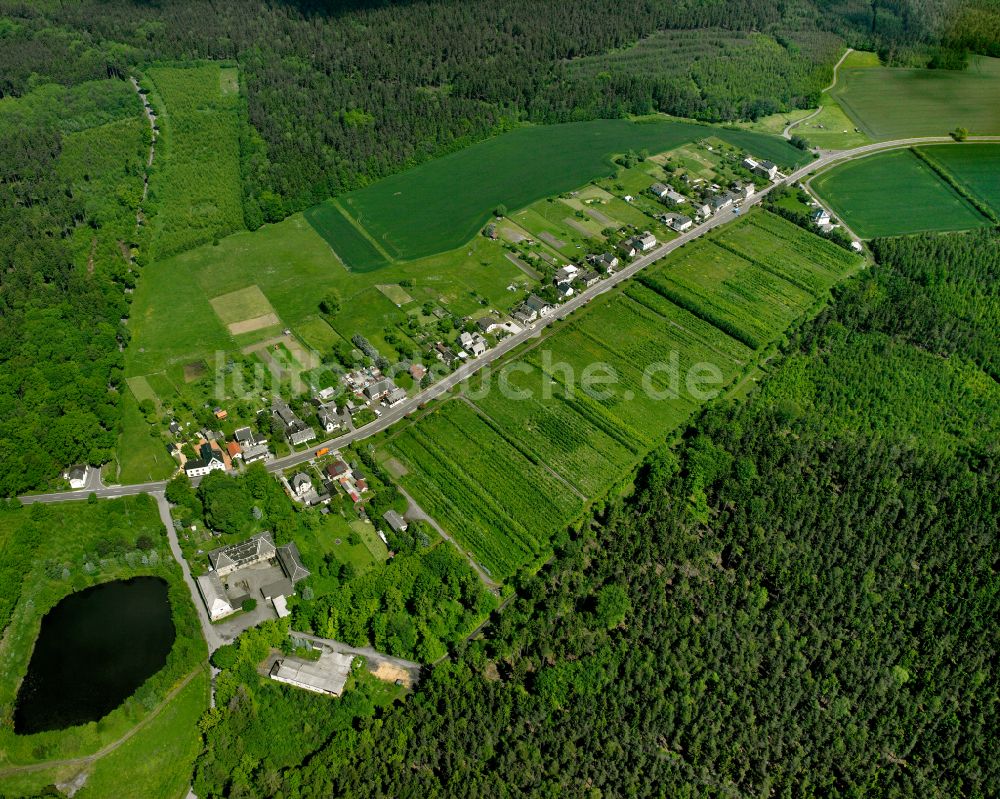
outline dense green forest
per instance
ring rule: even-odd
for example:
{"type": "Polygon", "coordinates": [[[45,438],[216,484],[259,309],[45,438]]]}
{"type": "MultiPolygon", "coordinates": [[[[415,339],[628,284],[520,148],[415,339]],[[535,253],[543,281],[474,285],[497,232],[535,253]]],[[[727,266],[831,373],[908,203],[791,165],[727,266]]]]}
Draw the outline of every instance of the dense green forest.
{"type": "MultiPolygon", "coordinates": [[[[303,207],[523,121],[556,122],[653,110],[717,121],[733,120],[814,103],[843,41],[882,52],[888,58],[939,42],[959,0],[895,0],[788,3],[766,0],[730,4],[707,0],[686,3],[590,0],[568,4],[554,0],[503,0],[499,2],[351,3],[239,1],[217,4],[204,0],[165,4],[140,4],[118,0],[34,4],[0,1],[0,95],[21,94],[40,80],[71,82],[122,74],[136,64],[188,58],[238,59],[248,118],[261,137],[266,153],[247,140],[244,155],[253,154],[254,166],[245,168],[246,218],[254,223],[303,207]]],[[[957,47],[987,48],[970,34],[957,47]]]]}
{"type": "Polygon", "coordinates": [[[69,88],[48,85],[0,106],[0,496],[10,496],[56,478],[60,469],[77,461],[99,464],[109,459],[115,443],[118,420],[117,389],[121,381],[122,359],[118,346],[128,338],[120,319],[128,314],[123,288],[133,284],[129,249],[135,235],[135,212],[142,190],[144,161],[150,134],[134,91],[120,80],[87,81],[69,88]]]}
{"type": "Polygon", "coordinates": [[[998,352],[1000,240],[995,232],[876,241],[879,264],[838,289],[836,302],[793,337],[762,387],[747,403],[722,403],[703,415],[675,446],[648,459],[627,499],[608,499],[588,525],[563,535],[552,563],[521,581],[516,599],[500,612],[482,638],[460,648],[454,659],[438,666],[406,703],[332,738],[293,769],[233,733],[265,719],[239,703],[224,736],[209,735],[198,787],[211,796],[604,796],[986,796],[1000,780],[988,743],[998,735],[994,636],[998,607],[997,542],[1000,388],[989,372],[998,352]]]}

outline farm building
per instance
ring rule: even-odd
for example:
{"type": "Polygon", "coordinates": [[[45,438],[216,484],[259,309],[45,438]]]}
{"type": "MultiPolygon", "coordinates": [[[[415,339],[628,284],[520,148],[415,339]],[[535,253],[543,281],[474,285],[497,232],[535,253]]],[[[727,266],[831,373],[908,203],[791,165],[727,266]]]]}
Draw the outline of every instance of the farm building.
{"type": "Polygon", "coordinates": [[[215,621],[235,612],[235,607],[230,603],[217,571],[197,577],[196,582],[200,593],[211,620],[215,621]]]}
{"type": "Polygon", "coordinates": [[[275,556],[277,551],[269,532],[262,532],[245,541],[219,548],[208,553],[209,562],[219,577],[223,577],[239,569],[269,560],[275,556]]]}
{"type": "Polygon", "coordinates": [[[353,660],[351,656],[333,652],[324,652],[316,662],[287,657],[276,661],[269,672],[272,679],[315,693],[340,697],[349,676],[353,660]]]}

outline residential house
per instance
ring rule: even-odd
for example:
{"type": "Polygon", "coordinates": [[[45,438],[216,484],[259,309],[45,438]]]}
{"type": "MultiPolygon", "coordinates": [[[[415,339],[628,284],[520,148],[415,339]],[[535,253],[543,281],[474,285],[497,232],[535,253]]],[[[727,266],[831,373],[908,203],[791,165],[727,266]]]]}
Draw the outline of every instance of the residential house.
{"type": "Polygon", "coordinates": [[[329,478],[336,480],[343,476],[347,475],[350,471],[348,465],[342,460],[339,459],[328,465],[325,470],[329,478]]]}
{"type": "Polygon", "coordinates": [[[814,224],[820,227],[826,226],[831,224],[831,217],[828,211],[822,207],[812,213],[811,219],[814,224]]]}
{"type": "Polygon", "coordinates": [[[597,266],[604,268],[608,274],[612,274],[619,264],[619,259],[612,253],[604,253],[599,258],[597,266]]]}
{"type": "Polygon", "coordinates": [[[665,204],[672,207],[677,207],[686,203],[687,203],[687,198],[683,195],[671,189],[666,194],[662,199],[665,204]]]}
{"type": "Polygon", "coordinates": [[[670,191],[669,187],[661,183],[655,183],[650,186],[650,191],[657,199],[662,200],[667,196],[670,191]]]}
{"type": "Polygon", "coordinates": [[[327,387],[317,392],[317,397],[321,402],[325,403],[329,400],[336,395],[336,387],[327,387]]]}
{"type": "Polygon", "coordinates": [[[242,457],[244,464],[249,465],[260,460],[266,462],[272,459],[273,455],[269,449],[266,441],[260,441],[243,448],[242,453],[242,457]]]}
{"type": "Polygon", "coordinates": [[[643,233],[633,238],[637,248],[642,252],[647,252],[653,249],[657,245],[657,241],[654,235],[648,231],[644,231],[643,233]]]}
{"type": "Polygon", "coordinates": [[[240,458],[242,457],[242,449],[237,441],[231,441],[227,443],[227,451],[231,459],[240,458]]]}
{"type": "Polygon", "coordinates": [[[485,339],[481,335],[464,332],[460,335],[460,342],[462,347],[468,352],[477,357],[485,353],[488,349],[488,345],[485,339]]]}
{"type": "Polygon", "coordinates": [[[493,317],[483,317],[476,321],[477,327],[481,333],[486,334],[491,333],[500,326],[500,321],[493,317]]]}
{"type": "Polygon", "coordinates": [[[547,303],[535,294],[531,294],[524,303],[527,307],[536,312],[539,317],[545,317],[553,313],[554,307],[547,303]]]}
{"type": "Polygon", "coordinates": [[[242,427],[234,430],[234,438],[242,447],[251,446],[257,442],[253,433],[250,427],[242,427]]]}
{"type": "Polygon", "coordinates": [[[631,238],[622,241],[619,245],[619,250],[628,258],[632,258],[636,256],[639,251],[633,239],[631,238]]]}
{"type": "Polygon", "coordinates": [[[711,197],[708,202],[710,209],[713,214],[732,206],[733,202],[733,198],[732,195],[728,193],[717,194],[711,197]]]}
{"type": "Polygon", "coordinates": [[[554,282],[557,286],[562,283],[567,283],[573,280],[579,270],[577,266],[570,264],[558,270],[557,270],[554,276],[554,282]]]}
{"type": "Polygon", "coordinates": [[[336,407],[332,405],[328,405],[320,408],[317,412],[317,419],[322,429],[328,433],[332,432],[340,427],[340,420],[337,414],[336,407]]]}
{"type": "Polygon", "coordinates": [[[589,271],[585,272],[581,272],[578,276],[575,282],[578,285],[584,288],[588,288],[594,285],[600,281],[600,276],[598,272],[594,271],[589,271]]]}
{"type": "Polygon", "coordinates": [[[372,402],[380,400],[392,391],[395,387],[394,383],[389,378],[385,378],[369,385],[362,392],[366,399],[372,402]]]}
{"type": "Polygon", "coordinates": [[[396,533],[404,532],[408,529],[408,525],[404,518],[399,513],[394,510],[389,510],[383,514],[383,518],[391,529],[396,533]]]}
{"type": "Polygon", "coordinates": [[[205,441],[199,447],[199,458],[187,461],[184,467],[187,477],[197,477],[206,475],[213,471],[224,471],[226,467],[221,451],[214,448],[209,442],[205,441]]]}
{"type": "Polygon", "coordinates": [[[674,230],[678,232],[683,232],[691,228],[693,224],[693,220],[688,216],[680,214],[671,214],[667,216],[667,224],[674,230]]]}
{"type": "Polygon", "coordinates": [[[182,429],[181,425],[175,420],[172,420],[169,424],[168,428],[171,434],[175,435],[175,436],[181,433],[182,429]]]}
{"type": "Polygon", "coordinates": [[[531,308],[525,303],[523,303],[512,311],[512,316],[523,324],[529,324],[535,321],[538,317],[538,313],[531,308]]]}
{"type": "Polygon", "coordinates": [[[560,300],[563,301],[572,297],[575,292],[574,288],[568,283],[561,283],[556,286],[556,292],[560,300]]]}
{"type": "Polygon", "coordinates": [[[288,438],[289,443],[294,446],[305,444],[316,439],[317,435],[314,429],[310,426],[306,426],[290,434],[288,438]]]}
{"type": "Polygon", "coordinates": [[[450,367],[458,361],[460,360],[457,354],[452,350],[441,342],[436,342],[435,347],[438,359],[450,367]]]}
{"type": "Polygon", "coordinates": [[[746,200],[753,196],[756,190],[754,185],[751,183],[740,184],[734,184],[734,191],[738,200],[746,200]]]}
{"type": "Polygon", "coordinates": [[[707,203],[699,202],[693,208],[694,213],[696,218],[702,220],[709,218],[712,214],[712,209],[707,203]]]}
{"type": "Polygon", "coordinates": [[[69,483],[71,488],[76,490],[85,488],[87,484],[87,479],[89,475],[89,466],[85,465],[76,465],[71,467],[64,473],[64,477],[69,483]]]}
{"type": "Polygon", "coordinates": [[[769,161],[763,161],[758,164],[754,171],[757,174],[770,180],[774,180],[777,175],[778,171],[777,165],[769,161]]]}
{"type": "Polygon", "coordinates": [[[394,387],[385,397],[383,401],[390,408],[395,406],[406,400],[407,396],[405,389],[398,387],[394,387]]]}
{"type": "Polygon", "coordinates": [[[299,445],[315,439],[316,435],[315,430],[304,423],[289,407],[281,398],[275,398],[272,405],[272,415],[282,423],[285,435],[291,445],[299,445]]]}
{"type": "Polygon", "coordinates": [[[296,497],[301,498],[313,491],[313,484],[310,477],[302,471],[295,474],[290,482],[290,485],[293,493],[296,497]]]}
{"type": "Polygon", "coordinates": [[[409,368],[409,373],[413,380],[418,382],[423,379],[427,372],[427,370],[422,364],[411,364],[409,368]]]}

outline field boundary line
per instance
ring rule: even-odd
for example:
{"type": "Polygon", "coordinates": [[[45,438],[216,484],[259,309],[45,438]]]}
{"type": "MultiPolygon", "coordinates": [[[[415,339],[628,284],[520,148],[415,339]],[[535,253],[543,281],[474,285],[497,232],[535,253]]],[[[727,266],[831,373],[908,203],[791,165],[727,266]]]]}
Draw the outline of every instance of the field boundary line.
{"type": "Polygon", "coordinates": [[[379,254],[387,260],[389,264],[395,263],[396,259],[390,256],[380,243],[362,226],[360,222],[351,215],[341,204],[337,198],[334,198],[331,203],[335,210],[364,238],[374,247],[379,254]]]}
{"type": "Polygon", "coordinates": [[[976,197],[938,161],[931,155],[917,146],[910,148],[915,157],[923,162],[943,181],[947,184],[963,199],[973,206],[977,212],[994,224],[1000,222],[996,214],[987,204],[982,202],[976,197]]]}

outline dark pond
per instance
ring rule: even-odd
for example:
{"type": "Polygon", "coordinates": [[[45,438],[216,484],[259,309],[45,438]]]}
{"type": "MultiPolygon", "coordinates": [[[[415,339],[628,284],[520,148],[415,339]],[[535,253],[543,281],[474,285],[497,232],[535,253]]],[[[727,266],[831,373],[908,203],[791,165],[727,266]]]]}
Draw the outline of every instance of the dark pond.
{"type": "Polygon", "coordinates": [[[67,596],[44,616],[26,676],[19,691],[14,720],[15,733],[26,734],[63,728],[100,719],[118,706],[148,678],[164,666],[175,637],[166,581],[155,577],[139,577],[128,580],[107,583],[67,596]]]}

